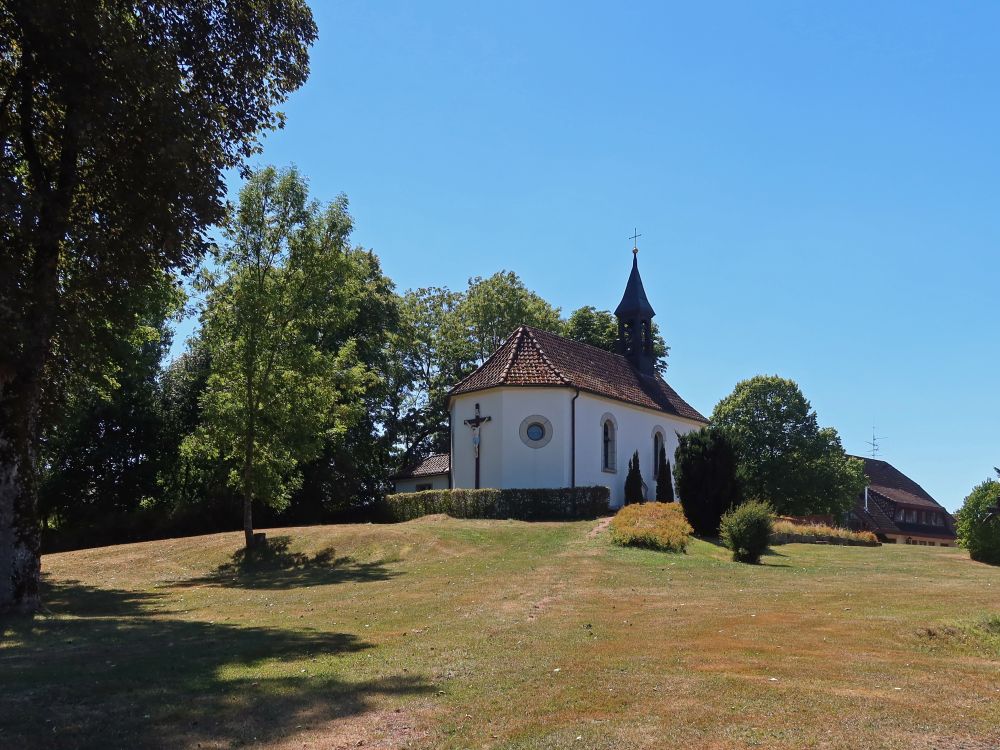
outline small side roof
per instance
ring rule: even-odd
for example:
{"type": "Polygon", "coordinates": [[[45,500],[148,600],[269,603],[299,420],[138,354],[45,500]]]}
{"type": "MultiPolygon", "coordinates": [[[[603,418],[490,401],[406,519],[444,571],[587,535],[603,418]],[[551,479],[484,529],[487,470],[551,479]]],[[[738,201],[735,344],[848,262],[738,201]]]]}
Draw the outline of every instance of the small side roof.
{"type": "Polygon", "coordinates": [[[408,467],[392,477],[392,479],[398,479],[415,478],[445,474],[450,473],[450,454],[446,453],[434,453],[408,467]]]}

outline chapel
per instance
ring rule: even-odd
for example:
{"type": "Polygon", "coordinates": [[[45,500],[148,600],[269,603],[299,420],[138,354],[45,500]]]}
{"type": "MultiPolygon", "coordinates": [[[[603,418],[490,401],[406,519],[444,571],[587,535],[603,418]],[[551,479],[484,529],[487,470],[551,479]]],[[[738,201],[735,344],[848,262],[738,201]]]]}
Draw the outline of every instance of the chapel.
{"type": "Polygon", "coordinates": [[[450,454],[435,454],[393,478],[398,492],[454,487],[545,488],[603,485],[609,488],[612,508],[623,505],[628,459],[638,450],[646,497],[652,500],[661,444],[672,461],[678,435],[702,428],[708,420],[677,393],[656,370],[652,326],[655,313],[647,297],[638,267],[637,249],[633,250],[632,269],[615,313],[619,323],[615,353],[527,326],[518,327],[478,369],[456,384],[449,394],[450,454]]]}

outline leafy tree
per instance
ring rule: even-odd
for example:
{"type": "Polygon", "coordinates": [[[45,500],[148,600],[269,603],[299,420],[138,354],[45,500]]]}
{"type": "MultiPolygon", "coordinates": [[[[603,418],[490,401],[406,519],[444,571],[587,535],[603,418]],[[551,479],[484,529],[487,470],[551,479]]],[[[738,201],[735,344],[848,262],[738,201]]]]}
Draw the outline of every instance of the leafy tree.
{"type": "Polygon", "coordinates": [[[317,32],[305,0],[275,0],[265,3],[178,0],[167,6],[160,2],[85,3],[78,0],[8,0],[0,10],[0,190],[0,430],[0,610],[31,611],[39,605],[39,527],[37,515],[37,476],[44,399],[53,399],[67,375],[95,375],[105,370],[113,343],[134,329],[149,288],[160,283],[165,270],[191,268],[207,247],[206,228],[219,222],[224,212],[224,170],[240,167],[258,148],[260,134],[283,123],[274,108],[306,79],[309,47],[317,32]]]}
{"type": "Polygon", "coordinates": [[[676,450],[674,476],[678,495],[686,517],[698,535],[713,536],[718,533],[720,520],[724,513],[743,502],[743,491],[737,476],[737,460],[734,448],[724,433],[710,426],[679,436],[676,450]]]}
{"type": "Polygon", "coordinates": [[[956,515],[956,532],[961,545],[969,550],[970,556],[973,560],[993,564],[1000,564],[1000,481],[989,479],[975,487],[965,499],[962,507],[956,515]]]}
{"type": "MultiPolygon", "coordinates": [[[[611,352],[617,352],[618,323],[617,318],[609,311],[596,309],[592,306],[584,306],[572,312],[568,319],[564,322],[562,334],[568,338],[611,352]]],[[[666,371],[669,348],[666,344],[655,321],[652,323],[653,348],[657,358],[655,368],[661,374],[666,371]]]]}
{"type": "Polygon", "coordinates": [[[712,415],[711,423],[726,434],[736,450],[739,478],[748,496],[770,502],[778,514],[842,513],[850,508],[865,485],[862,461],[846,455],[835,428],[819,428],[816,415],[798,387],[793,381],[775,376],[758,376],[738,383],[732,394],[720,401],[712,415]]]}
{"type": "Polygon", "coordinates": [[[469,280],[469,287],[454,309],[442,322],[446,356],[460,362],[478,365],[485,361],[518,326],[527,325],[548,331],[559,332],[562,328],[559,311],[534,292],[528,290],[517,274],[507,271],[500,271],[487,278],[476,277],[469,280]]]}
{"type": "Polygon", "coordinates": [[[656,490],[656,500],[663,502],[674,502],[675,498],[670,461],[666,457],[665,447],[661,442],[658,460],[658,465],[661,467],[657,475],[656,490]]]}
{"type": "Polygon", "coordinates": [[[228,483],[241,494],[247,547],[253,546],[253,501],[283,508],[301,481],[300,465],[320,455],[325,435],[343,434],[366,412],[361,398],[367,381],[374,377],[359,359],[359,345],[353,338],[332,347],[323,334],[349,311],[344,294],[351,280],[348,240],[352,226],[343,197],[324,209],[308,200],[306,183],[294,168],[280,172],[269,166],[251,176],[241,192],[238,210],[215,259],[223,278],[207,280],[209,294],[203,316],[203,339],[211,360],[211,371],[201,402],[203,424],[185,442],[184,453],[218,460],[229,466],[228,483]]]}
{"type": "Polygon", "coordinates": [[[642,484],[643,482],[640,470],[638,450],[633,455],[629,462],[628,471],[625,481],[625,504],[640,503],[644,501],[642,484]]]}

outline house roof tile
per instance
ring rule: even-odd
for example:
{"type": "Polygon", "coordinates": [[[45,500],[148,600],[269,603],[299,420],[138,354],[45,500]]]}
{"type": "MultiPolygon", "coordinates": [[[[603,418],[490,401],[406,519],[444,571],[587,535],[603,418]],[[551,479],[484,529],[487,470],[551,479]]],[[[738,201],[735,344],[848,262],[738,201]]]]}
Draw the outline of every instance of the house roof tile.
{"type": "Polygon", "coordinates": [[[681,398],[659,374],[649,376],[639,373],[623,356],[528,326],[521,326],[510,335],[484,364],[452,389],[450,396],[502,386],[570,387],[608,398],[705,423],[706,418],[681,398]]]}
{"type": "Polygon", "coordinates": [[[450,454],[446,453],[429,454],[427,457],[403,470],[394,476],[393,479],[402,479],[447,474],[450,470],[450,454]]]}

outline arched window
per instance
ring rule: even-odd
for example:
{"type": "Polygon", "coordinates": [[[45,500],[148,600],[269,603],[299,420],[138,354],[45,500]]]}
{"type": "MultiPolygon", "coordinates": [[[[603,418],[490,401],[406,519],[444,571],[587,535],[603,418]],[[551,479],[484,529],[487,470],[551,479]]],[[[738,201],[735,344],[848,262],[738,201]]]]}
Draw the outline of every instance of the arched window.
{"type": "Polygon", "coordinates": [[[616,427],[614,422],[610,415],[606,415],[602,420],[602,470],[608,472],[616,472],[616,427]]]}
{"type": "Polygon", "coordinates": [[[664,445],[662,431],[656,430],[653,435],[653,459],[652,463],[653,467],[653,477],[657,478],[661,469],[660,464],[661,450],[664,445]]]}

